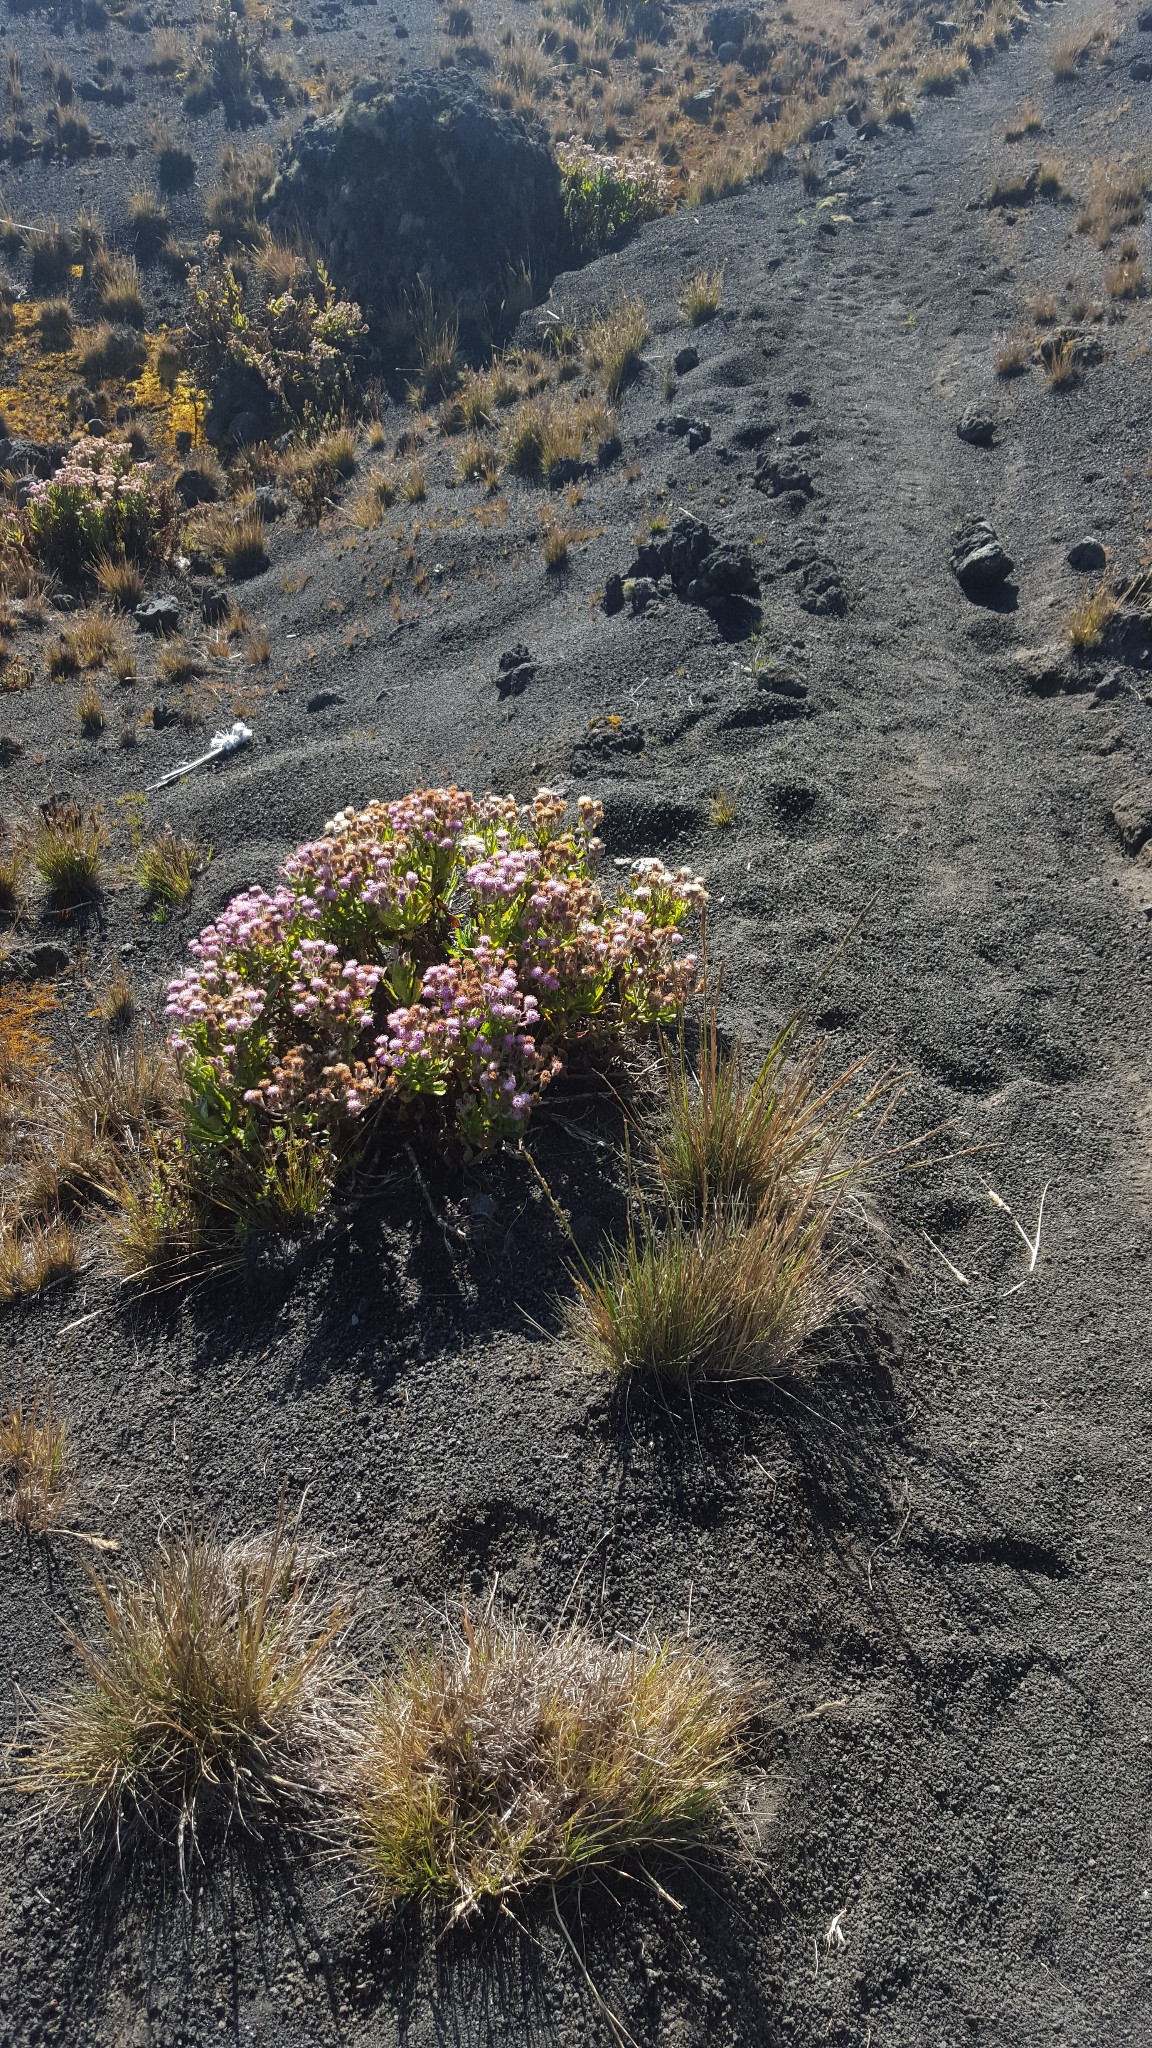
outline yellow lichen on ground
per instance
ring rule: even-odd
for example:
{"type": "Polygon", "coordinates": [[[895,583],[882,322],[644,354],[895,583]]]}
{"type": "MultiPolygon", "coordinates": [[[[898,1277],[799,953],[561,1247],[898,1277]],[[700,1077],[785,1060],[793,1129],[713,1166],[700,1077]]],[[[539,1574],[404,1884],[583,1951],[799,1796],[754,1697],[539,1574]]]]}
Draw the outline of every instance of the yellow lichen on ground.
{"type": "MultiPolygon", "coordinates": [[[[15,330],[4,349],[2,374],[7,380],[0,388],[0,409],[8,432],[41,442],[67,439],[80,423],[76,411],[76,396],[87,384],[79,367],[84,337],[62,352],[42,348],[37,328],[41,307],[33,302],[14,306],[15,330]]],[[[140,337],[147,350],[147,364],[137,379],[107,379],[104,387],[114,407],[122,403],[133,410],[157,453],[174,455],[178,434],[189,434],[191,447],[203,445],[206,397],[186,371],[179,372],[172,381],[162,381],[156,366],[160,350],[171,346],[167,329],[140,337]]]]}

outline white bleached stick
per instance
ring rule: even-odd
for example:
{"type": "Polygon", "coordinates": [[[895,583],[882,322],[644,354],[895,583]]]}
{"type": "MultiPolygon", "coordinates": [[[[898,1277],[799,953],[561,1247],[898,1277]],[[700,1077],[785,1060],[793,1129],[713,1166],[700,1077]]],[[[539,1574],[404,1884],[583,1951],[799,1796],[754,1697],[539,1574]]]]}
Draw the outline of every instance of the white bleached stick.
{"type": "Polygon", "coordinates": [[[146,794],[153,793],[194,772],[241,749],[251,742],[254,736],[253,731],[240,720],[236,720],[230,729],[217,732],[213,737],[209,750],[197,759],[181,764],[146,789],[146,794]]]}

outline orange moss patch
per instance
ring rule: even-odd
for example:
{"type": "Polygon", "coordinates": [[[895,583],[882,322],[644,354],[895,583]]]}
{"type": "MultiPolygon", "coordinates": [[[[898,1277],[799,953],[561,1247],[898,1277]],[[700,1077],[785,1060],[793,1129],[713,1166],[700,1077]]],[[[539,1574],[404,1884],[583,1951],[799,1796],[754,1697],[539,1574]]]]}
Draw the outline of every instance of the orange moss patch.
{"type": "Polygon", "coordinates": [[[0,1086],[23,1090],[44,1070],[52,1055],[51,1041],[40,1027],[45,1017],[59,1007],[52,989],[41,984],[29,987],[0,987],[0,1086]]]}

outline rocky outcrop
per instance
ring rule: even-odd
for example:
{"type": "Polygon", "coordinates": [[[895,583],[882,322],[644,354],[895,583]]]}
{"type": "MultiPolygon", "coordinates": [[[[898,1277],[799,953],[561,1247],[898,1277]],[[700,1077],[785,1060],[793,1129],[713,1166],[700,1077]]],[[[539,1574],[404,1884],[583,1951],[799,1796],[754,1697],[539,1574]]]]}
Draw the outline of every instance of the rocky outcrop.
{"type": "Polygon", "coordinates": [[[306,121],[288,146],[269,199],[270,222],[282,234],[300,228],[321,250],[335,281],[369,312],[394,306],[421,281],[437,301],[454,306],[465,329],[489,326],[529,274],[535,296],[542,297],[565,256],[565,228],[559,169],[543,130],[525,116],[500,109],[474,84],[454,76],[416,73],[395,83],[363,82],[342,109],[325,121],[306,121]]]}

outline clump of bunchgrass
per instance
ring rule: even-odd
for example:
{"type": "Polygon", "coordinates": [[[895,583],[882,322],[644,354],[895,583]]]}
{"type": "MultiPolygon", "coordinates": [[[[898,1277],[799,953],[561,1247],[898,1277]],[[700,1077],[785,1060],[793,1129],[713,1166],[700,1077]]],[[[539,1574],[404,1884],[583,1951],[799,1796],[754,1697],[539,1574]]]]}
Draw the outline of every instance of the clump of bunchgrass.
{"type": "Polygon", "coordinates": [[[131,610],[140,602],[144,591],[144,576],[139,564],[127,558],[102,555],[92,564],[92,575],[101,592],[120,610],[131,610]]]}
{"type": "Polygon", "coordinates": [[[620,1376],[640,1375],[687,1387],[700,1380],[764,1379],[778,1376],[825,1313],[833,1292],[823,1252],[832,1209],[811,1193],[798,1191],[787,1206],[752,1215],[713,1209],[701,1218],[673,1209],[660,1219],[646,1206],[631,1220],[626,1238],[574,1272],[575,1296],[565,1307],[569,1327],[598,1363],[620,1376]]]}
{"type": "Polygon", "coordinates": [[[235,580],[247,580],[259,574],[268,567],[267,538],[263,519],[254,511],[249,511],[236,518],[223,534],[220,549],[221,560],[226,575],[235,580]]]}
{"type": "Polygon", "coordinates": [[[50,1384],[44,1394],[26,1398],[22,1387],[6,1414],[0,1409],[0,1521],[14,1523],[31,1534],[45,1535],[61,1514],[67,1495],[67,1440],[65,1424],[54,1414],[52,1390],[50,1384]]]}
{"type": "Polygon", "coordinates": [[[85,807],[73,799],[50,798],[40,806],[31,833],[32,863],[56,908],[69,908],[91,900],[99,890],[107,831],[100,808],[85,807]]]}
{"type": "Polygon", "coordinates": [[[722,266],[713,269],[699,271],[685,282],[680,295],[679,304],[682,315],[690,327],[695,328],[715,318],[722,304],[724,274],[722,266]]]}
{"type": "Polygon", "coordinates": [[[148,905],[163,911],[187,901],[195,881],[210,857],[210,851],[201,847],[195,840],[176,833],[168,825],[141,849],[136,875],[148,905]]]}
{"type": "Polygon", "coordinates": [[[24,1791],[77,1810],[88,1839],[125,1848],[140,1830],[175,1854],[182,1876],[193,1858],[232,1831],[258,1836],[275,1823],[298,1818],[311,1810],[323,1779],[330,1738],[343,1710],[342,1642],[347,1611],[320,1591],[316,1559],[294,1522],[282,1514],[269,1534],[230,1543],[203,1529],[189,1528],[165,1536],[149,1569],[111,1582],[92,1577],[101,1615],[97,1634],[70,1637],[82,1670],[69,1694],[39,1708],[17,1775],[24,1791]]]}
{"type": "Polygon", "coordinates": [[[1076,653],[1093,653],[1102,645],[1118,609],[1118,599],[1110,583],[1106,581],[1084,595],[1075,606],[1070,616],[1067,629],[1069,643],[1076,653]]]}
{"type": "Polygon", "coordinates": [[[646,1635],[634,1642],[612,1641],[581,1621],[539,1631],[497,1609],[474,1622],[465,1608],[438,1645],[409,1657],[374,1693],[352,1780],[360,1859],[378,1904],[424,1902],[450,1921],[465,1920],[487,1904],[506,1907],[526,1893],[610,1875],[653,1853],[692,1859],[720,1835],[738,1785],[749,1716],[748,1692],[703,1644],[646,1635]]]}
{"type": "Polygon", "coordinates": [[[600,374],[609,401],[614,404],[623,390],[635,377],[639,368],[642,350],[651,333],[643,300],[636,298],[623,302],[591,323],[586,340],[586,354],[590,366],[600,374]]]}
{"type": "Polygon", "coordinates": [[[76,1232],[66,1220],[55,1216],[43,1224],[27,1225],[0,1220],[0,1304],[9,1304],[19,1299],[36,1297],[50,1286],[71,1276],[79,1265],[80,1245],[76,1232]]]}

